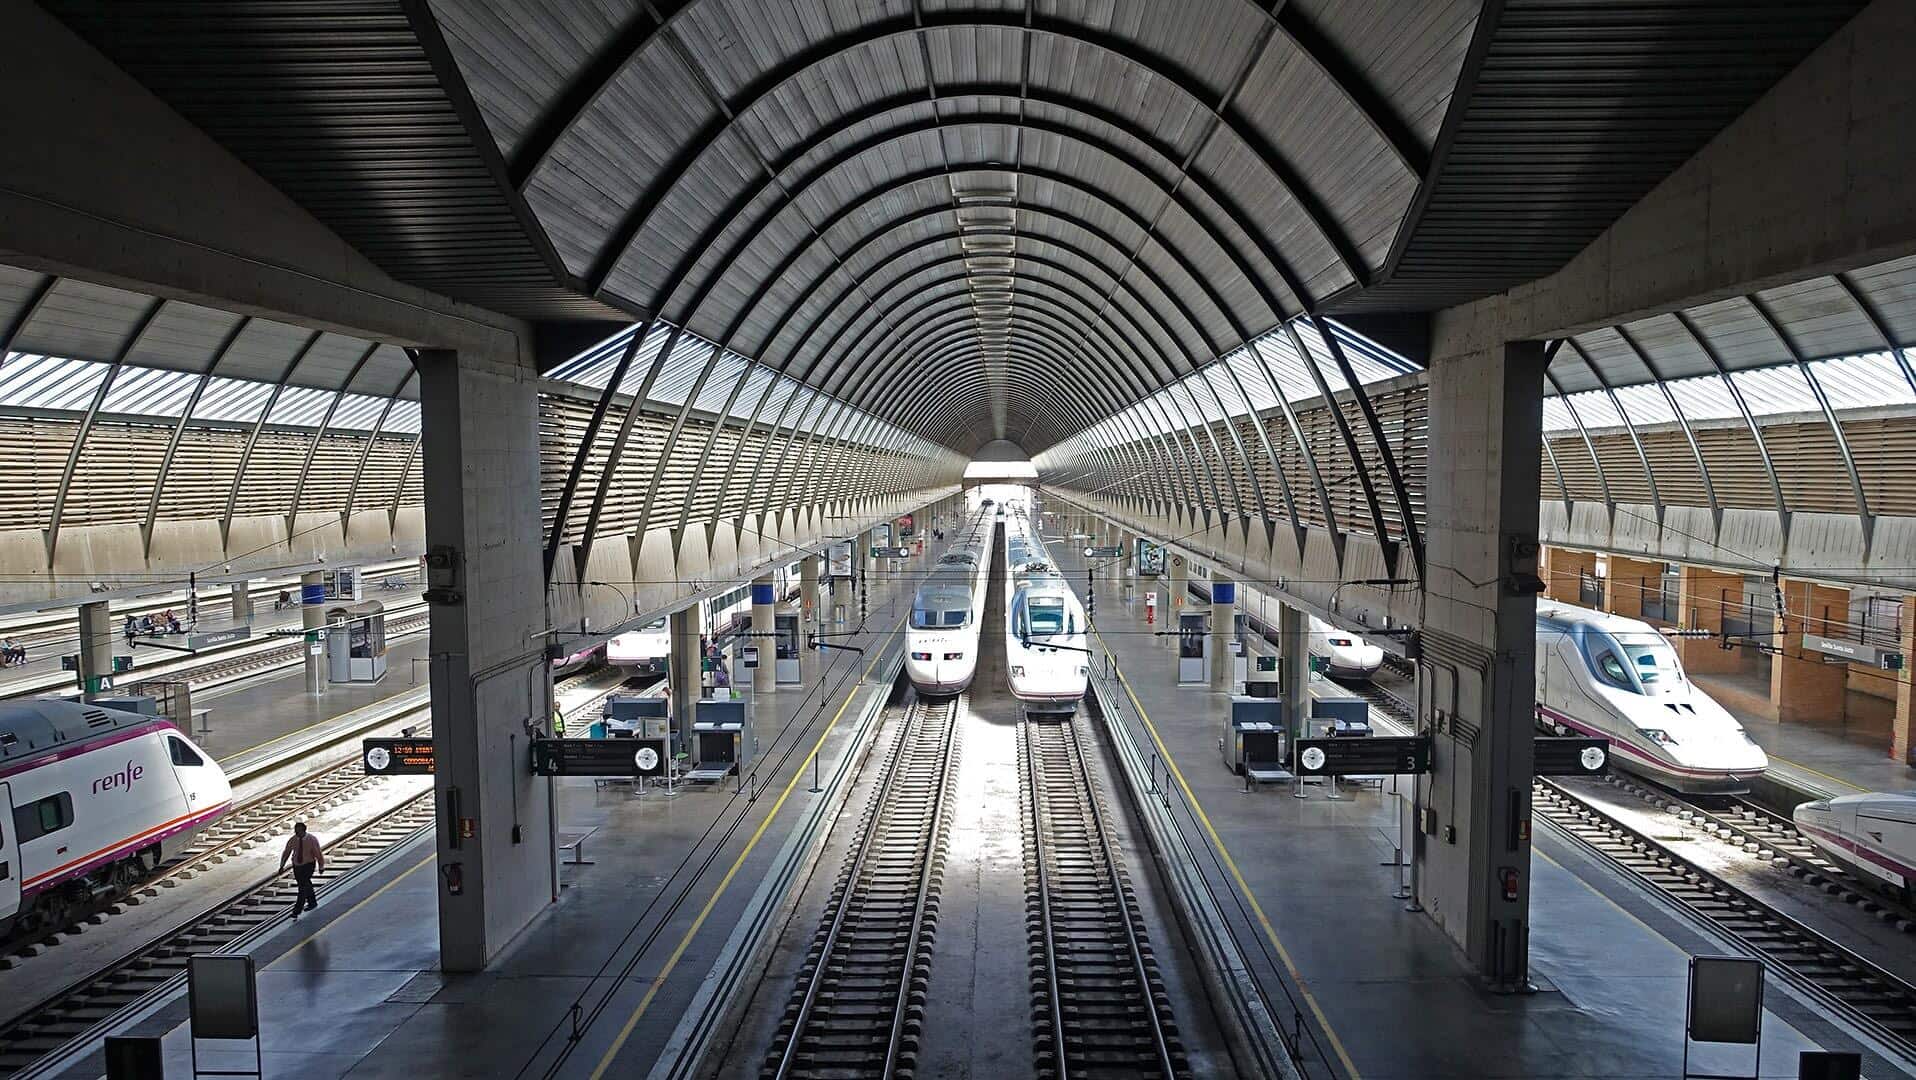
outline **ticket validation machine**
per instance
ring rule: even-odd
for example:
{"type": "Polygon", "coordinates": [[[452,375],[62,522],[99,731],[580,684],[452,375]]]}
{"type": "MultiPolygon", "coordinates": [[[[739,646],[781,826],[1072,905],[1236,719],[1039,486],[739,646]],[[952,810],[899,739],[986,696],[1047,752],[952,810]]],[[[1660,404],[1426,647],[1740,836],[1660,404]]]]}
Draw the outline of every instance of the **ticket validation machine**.
{"type": "Polygon", "coordinates": [[[1208,614],[1203,612],[1181,612],[1178,616],[1178,684],[1183,685],[1209,685],[1211,659],[1208,649],[1208,614]]]}
{"type": "Polygon", "coordinates": [[[799,617],[796,613],[780,613],[775,616],[775,683],[781,686],[801,684],[799,617]]]}

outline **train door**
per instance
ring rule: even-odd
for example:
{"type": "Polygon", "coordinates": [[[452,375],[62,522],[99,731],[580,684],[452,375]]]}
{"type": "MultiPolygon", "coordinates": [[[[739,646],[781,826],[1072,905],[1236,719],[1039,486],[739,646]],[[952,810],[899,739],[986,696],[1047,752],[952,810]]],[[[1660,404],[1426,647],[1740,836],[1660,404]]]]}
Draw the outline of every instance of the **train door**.
{"type": "Polygon", "coordinates": [[[21,872],[18,846],[15,833],[9,784],[0,780],[0,917],[11,916],[17,912],[21,896],[21,872]]]}

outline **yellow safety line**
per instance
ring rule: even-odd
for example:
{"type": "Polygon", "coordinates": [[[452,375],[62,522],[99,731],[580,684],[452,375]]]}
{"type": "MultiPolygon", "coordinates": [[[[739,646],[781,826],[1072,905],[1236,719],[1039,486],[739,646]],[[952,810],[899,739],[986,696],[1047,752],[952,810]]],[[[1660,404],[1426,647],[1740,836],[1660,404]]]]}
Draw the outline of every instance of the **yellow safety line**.
{"type": "Polygon", "coordinates": [[[1790,767],[1823,779],[1835,784],[1840,789],[1847,789],[1854,792],[1867,792],[1868,789],[1810,767],[1777,755],[1768,755],[1775,760],[1790,767]]]}
{"type": "MultiPolygon", "coordinates": [[[[804,770],[795,769],[790,780],[680,941],[659,973],[653,977],[647,991],[591,1073],[591,1080],[599,1080],[606,1072],[665,982],[704,924],[794,789],[804,770]]],[[[812,750],[814,755],[820,752],[825,741],[864,686],[865,681],[886,651],[882,648],[877,650],[856,684],[819,736],[812,750]]],[[[902,616],[891,632],[895,633],[904,620],[902,616]]]]}
{"type": "MultiPolygon", "coordinates": [[[[1350,1056],[1277,934],[1272,923],[1242,874],[1221,837],[1209,819],[1120,667],[1116,667],[1119,681],[1150,734],[1167,769],[1176,780],[1192,810],[1220,855],[1239,889],[1249,902],[1265,934],[1272,944],[1332,1045],[1334,1051],[1352,1080],[1362,1079],[1350,1056]]],[[[1099,633],[1093,630],[1108,655],[1112,652],[1099,633]]]]}

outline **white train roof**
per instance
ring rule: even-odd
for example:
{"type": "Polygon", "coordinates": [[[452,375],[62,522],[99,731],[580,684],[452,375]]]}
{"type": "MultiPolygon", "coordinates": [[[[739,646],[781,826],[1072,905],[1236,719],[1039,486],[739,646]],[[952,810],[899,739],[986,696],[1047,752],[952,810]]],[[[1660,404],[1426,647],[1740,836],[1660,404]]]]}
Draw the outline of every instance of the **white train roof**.
{"type": "Polygon", "coordinates": [[[155,717],[54,698],[35,698],[0,703],[0,762],[12,762],[76,743],[103,733],[152,721],[155,717]]]}
{"type": "Polygon", "coordinates": [[[1872,792],[1864,794],[1845,796],[1829,800],[1832,805],[1855,806],[1858,811],[1872,817],[1916,824],[1916,793],[1872,792]]]}
{"type": "Polygon", "coordinates": [[[1583,625],[1608,633],[1659,633],[1656,629],[1646,622],[1559,601],[1541,599],[1537,600],[1536,616],[1566,626],[1583,625]]]}

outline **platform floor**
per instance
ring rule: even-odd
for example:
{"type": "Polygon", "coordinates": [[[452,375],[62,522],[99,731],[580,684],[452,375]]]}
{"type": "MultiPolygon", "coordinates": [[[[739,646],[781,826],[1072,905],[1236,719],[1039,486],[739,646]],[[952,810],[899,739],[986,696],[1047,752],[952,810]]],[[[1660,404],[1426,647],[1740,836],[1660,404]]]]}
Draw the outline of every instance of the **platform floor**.
{"type": "MultiPolygon", "coordinates": [[[[1486,989],[1438,924],[1395,899],[1400,811],[1387,783],[1382,792],[1343,787],[1344,800],[1328,801],[1319,787],[1297,800],[1286,785],[1248,792],[1219,756],[1227,698],[1200,688],[1177,688],[1175,637],[1161,637],[1143,623],[1143,588],[1097,596],[1098,638],[1117,663],[1116,693],[1149,722],[1139,726],[1170,763],[1176,801],[1193,834],[1207,837],[1218,858],[1205,870],[1280,1019],[1300,1015],[1337,1075],[1361,1077],[1670,1077],[1680,1073],[1687,959],[1692,954],[1724,951],[1622,880],[1545,834],[1539,836],[1532,872],[1532,971],[1544,992],[1517,997],[1486,989]]],[[[1813,1048],[1856,1049],[1818,1013],[1773,987],[1765,1022],[1763,1076],[1796,1076],[1796,1052],[1813,1048]]],[[[1693,1069],[1748,1074],[1750,1058],[1727,1048],[1707,1048],[1690,1058],[1693,1069]]],[[[1085,562],[1077,552],[1052,544],[1067,579],[1082,589],[1085,562]]],[[[1345,697],[1336,684],[1322,683],[1313,692],[1345,697]]],[[[1878,1064],[1871,1076],[1901,1075],[1878,1064]]]]}
{"type": "MultiPolygon", "coordinates": [[[[259,961],[266,1076],[299,1078],[501,1076],[643,1076],[673,1031],[779,849],[815,796],[810,793],[814,749],[827,776],[852,747],[854,720],[891,687],[870,675],[896,661],[912,589],[938,553],[930,544],[925,555],[875,577],[866,630],[840,640],[860,652],[836,651],[821,656],[812,686],[780,689],[771,699],[772,720],[759,713],[759,767],[742,791],[737,782],[688,788],[673,797],[585,779],[562,780],[555,786],[560,832],[589,832],[576,866],[564,855],[561,896],[480,976],[439,974],[431,845],[392,858],[388,869],[271,937],[255,954],[259,961]],[[573,1005],[580,1007],[581,1039],[569,1041],[573,1005]]],[[[189,1075],[183,1004],[174,1004],[133,1030],[165,1036],[169,1075],[189,1075]]],[[[201,1058],[201,1067],[251,1067],[251,1051],[201,1058]]],[[[91,1079],[101,1072],[97,1056],[64,1074],[91,1079]]]]}
{"type": "MultiPolygon", "coordinates": [[[[1696,685],[1712,693],[1740,722],[1771,758],[1773,770],[1785,773],[1795,787],[1826,796],[1853,794],[1860,791],[1916,791],[1916,767],[1894,760],[1886,754],[1887,739],[1882,724],[1872,721],[1842,726],[1783,723],[1744,706],[1744,693],[1768,693],[1767,675],[1696,675],[1696,685]],[[1728,688],[1731,693],[1718,693],[1717,688],[1728,688]]],[[[1886,704],[1879,699],[1852,692],[1851,701],[1861,708],[1881,711],[1886,704]]]]}

